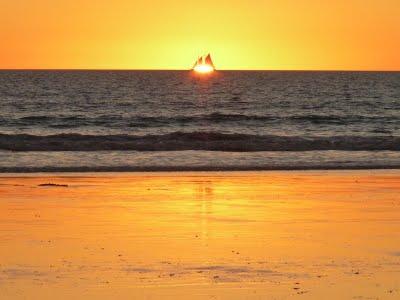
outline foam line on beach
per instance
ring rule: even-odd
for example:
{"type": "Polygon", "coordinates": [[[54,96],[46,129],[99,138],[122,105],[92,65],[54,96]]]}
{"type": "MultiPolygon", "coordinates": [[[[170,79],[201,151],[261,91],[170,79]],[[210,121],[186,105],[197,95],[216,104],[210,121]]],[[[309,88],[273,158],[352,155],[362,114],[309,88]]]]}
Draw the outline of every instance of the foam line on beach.
{"type": "Polygon", "coordinates": [[[400,169],[400,164],[388,165],[352,165],[348,166],[340,165],[319,165],[315,166],[305,165],[291,166],[277,165],[271,166],[267,165],[257,166],[124,166],[120,167],[106,166],[100,166],[52,167],[0,167],[0,173],[52,173],[56,172],[77,173],[100,172],[167,172],[216,171],[281,171],[334,170],[393,170],[400,169]]]}

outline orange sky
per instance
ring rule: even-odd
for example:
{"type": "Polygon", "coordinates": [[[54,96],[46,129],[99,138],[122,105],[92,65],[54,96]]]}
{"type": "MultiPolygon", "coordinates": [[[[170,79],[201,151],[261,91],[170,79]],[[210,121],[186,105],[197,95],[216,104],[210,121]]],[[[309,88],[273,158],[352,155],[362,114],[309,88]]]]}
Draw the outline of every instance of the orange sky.
{"type": "Polygon", "coordinates": [[[211,51],[218,69],[289,69],[400,70],[400,0],[245,0],[204,0],[200,1],[182,0],[36,0],[0,0],[0,68],[72,68],[95,69],[189,69],[197,56],[211,51]]]}

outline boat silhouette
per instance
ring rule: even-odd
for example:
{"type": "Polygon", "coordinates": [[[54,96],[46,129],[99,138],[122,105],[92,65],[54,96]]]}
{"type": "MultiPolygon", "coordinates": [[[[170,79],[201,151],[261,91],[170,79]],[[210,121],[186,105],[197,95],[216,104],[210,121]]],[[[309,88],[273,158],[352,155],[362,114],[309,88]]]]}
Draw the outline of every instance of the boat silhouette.
{"type": "Polygon", "coordinates": [[[195,70],[200,67],[211,67],[213,71],[214,69],[215,71],[215,66],[211,57],[211,54],[209,54],[205,56],[200,56],[196,61],[193,66],[192,70],[195,70]]]}

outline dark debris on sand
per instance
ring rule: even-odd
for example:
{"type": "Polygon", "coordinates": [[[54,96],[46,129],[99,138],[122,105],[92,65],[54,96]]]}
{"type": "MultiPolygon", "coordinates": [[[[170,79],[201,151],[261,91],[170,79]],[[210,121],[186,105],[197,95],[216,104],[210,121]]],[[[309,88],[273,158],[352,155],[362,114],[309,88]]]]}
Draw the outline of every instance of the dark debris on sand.
{"type": "Polygon", "coordinates": [[[44,184],[40,184],[37,186],[42,187],[68,187],[68,185],[64,184],[56,184],[50,183],[46,183],[44,184]]]}

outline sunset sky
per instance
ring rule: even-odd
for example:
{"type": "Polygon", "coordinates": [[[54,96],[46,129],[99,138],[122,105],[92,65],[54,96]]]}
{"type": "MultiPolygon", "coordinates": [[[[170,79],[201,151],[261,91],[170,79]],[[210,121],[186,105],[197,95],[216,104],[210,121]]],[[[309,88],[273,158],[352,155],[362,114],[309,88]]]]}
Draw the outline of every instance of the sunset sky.
{"type": "Polygon", "coordinates": [[[189,69],[198,55],[211,52],[218,69],[273,69],[366,70],[400,70],[400,0],[336,0],[332,1],[310,0],[205,0],[199,1],[177,0],[112,0],[0,0],[0,68],[58,69],[189,69]]]}

